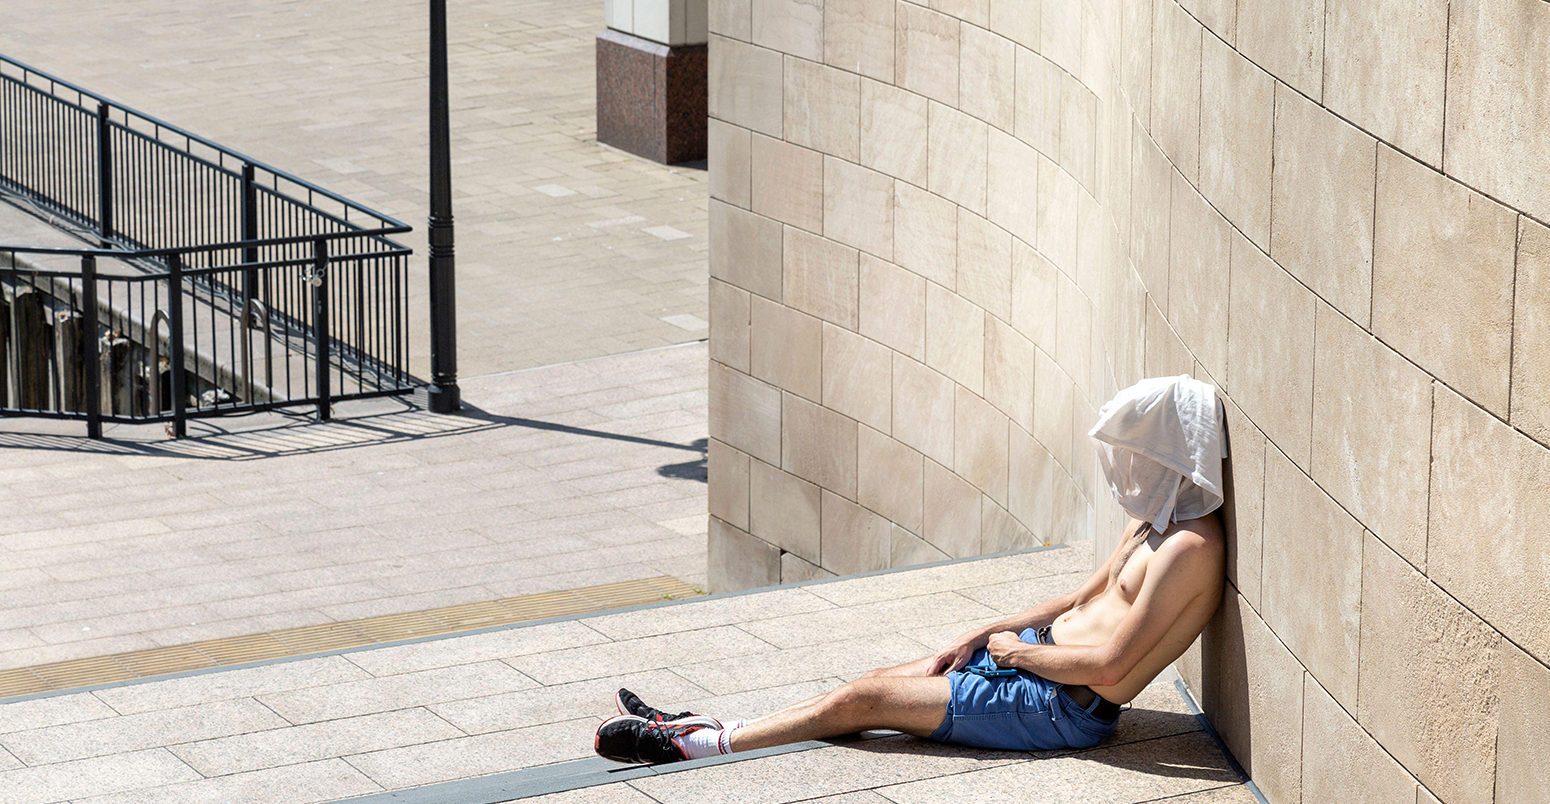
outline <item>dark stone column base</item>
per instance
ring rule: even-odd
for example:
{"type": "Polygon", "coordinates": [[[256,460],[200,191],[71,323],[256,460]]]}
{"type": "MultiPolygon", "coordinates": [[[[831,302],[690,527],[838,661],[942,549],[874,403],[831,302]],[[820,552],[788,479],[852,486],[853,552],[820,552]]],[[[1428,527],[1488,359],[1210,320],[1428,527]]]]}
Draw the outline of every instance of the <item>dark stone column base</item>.
{"type": "Polygon", "coordinates": [[[598,141],[656,161],[671,164],[705,159],[706,151],[707,105],[707,49],[705,45],[668,46],[610,29],[596,36],[596,111],[598,141]]]}

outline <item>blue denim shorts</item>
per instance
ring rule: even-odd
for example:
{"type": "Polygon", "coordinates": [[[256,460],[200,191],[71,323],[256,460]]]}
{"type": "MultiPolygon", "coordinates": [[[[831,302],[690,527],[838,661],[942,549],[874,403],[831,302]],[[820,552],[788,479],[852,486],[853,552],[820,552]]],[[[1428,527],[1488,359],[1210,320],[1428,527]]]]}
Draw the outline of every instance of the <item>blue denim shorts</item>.
{"type": "MultiPolygon", "coordinates": [[[[1118,719],[1102,719],[1090,712],[1101,702],[1097,698],[1087,707],[1078,706],[1064,690],[1063,686],[1026,671],[1003,677],[987,677],[973,672],[970,668],[995,669],[995,664],[985,648],[975,652],[964,669],[946,674],[952,686],[946,717],[928,739],[986,748],[1030,751],[1089,747],[1097,744],[1113,733],[1118,719]]],[[[1025,642],[1039,642],[1035,629],[1027,629],[1018,636],[1025,642]]]]}

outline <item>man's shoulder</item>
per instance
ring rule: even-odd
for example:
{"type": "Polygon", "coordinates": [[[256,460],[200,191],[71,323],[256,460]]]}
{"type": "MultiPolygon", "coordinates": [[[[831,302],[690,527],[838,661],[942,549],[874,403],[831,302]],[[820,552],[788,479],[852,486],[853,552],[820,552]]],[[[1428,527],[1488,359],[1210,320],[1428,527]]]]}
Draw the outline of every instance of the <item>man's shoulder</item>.
{"type": "Polygon", "coordinates": [[[1164,541],[1156,548],[1159,555],[1166,554],[1172,559],[1192,564],[1200,563],[1214,565],[1226,556],[1226,539],[1218,518],[1214,514],[1203,517],[1173,523],[1164,534],[1164,541]]]}

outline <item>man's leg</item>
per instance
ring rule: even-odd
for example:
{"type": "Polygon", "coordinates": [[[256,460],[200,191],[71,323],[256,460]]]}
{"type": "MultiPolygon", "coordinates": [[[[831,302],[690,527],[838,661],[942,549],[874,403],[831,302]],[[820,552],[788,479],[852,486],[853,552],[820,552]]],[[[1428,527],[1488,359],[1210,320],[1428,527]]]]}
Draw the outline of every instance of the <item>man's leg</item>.
{"type": "Polygon", "coordinates": [[[738,751],[853,733],[872,728],[893,729],[921,737],[927,737],[938,728],[946,716],[952,686],[946,676],[920,677],[878,675],[861,678],[826,694],[759,719],[730,734],[731,750],[738,751]]]}

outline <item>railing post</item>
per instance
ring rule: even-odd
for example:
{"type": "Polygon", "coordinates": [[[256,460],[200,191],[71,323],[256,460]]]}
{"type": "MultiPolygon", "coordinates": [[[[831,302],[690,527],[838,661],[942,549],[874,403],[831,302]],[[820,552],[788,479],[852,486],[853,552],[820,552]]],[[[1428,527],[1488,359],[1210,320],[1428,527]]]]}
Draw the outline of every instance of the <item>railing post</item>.
{"type": "Polygon", "coordinates": [[[186,397],[184,367],[183,291],[183,267],[180,253],[173,253],[168,256],[167,261],[169,271],[168,320],[171,340],[170,351],[170,381],[172,399],[174,438],[186,438],[186,397]]]}
{"type": "Polygon", "coordinates": [[[113,233],[112,174],[113,168],[111,142],[110,107],[106,101],[99,101],[97,119],[98,192],[99,206],[99,233],[104,247],[108,246],[113,233]]]}
{"type": "Polygon", "coordinates": [[[95,256],[83,254],[81,266],[82,282],[82,329],[80,341],[81,359],[84,375],[84,389],[88,437],[94,439],[102,439],[102,405],[100,381],[100,345],[98,333],[98,319],[95,256]]]}
{"type": "Polygon", "coordinates": [[[328,306],[327,264],[328,260],[326,239],[319,238],[314,241],[314,258],[310,281],[313,291],[313,320],[316,363],[315,374],[318,396],[317,409],[319,421],[328,421],[331,416],[331,406],[329,380],[330,348],[328,306]]]}
{"type": "MultiPolygon", "coordinates": [[[[248,241],[258,240],[257,199],[257,191],[254,183],[255,167],[250,163],[244,163],[241,175],[241,239],[248,241]]],[[[254,298],[258,282],[257,269],[249,268],[244,271],[243,290],[245,300],[250,300],[254,298]]],[[[258,261],[258,248],[250,245],[243,248],[242,258],[244,265],[252,265],[258,261]]]]}

